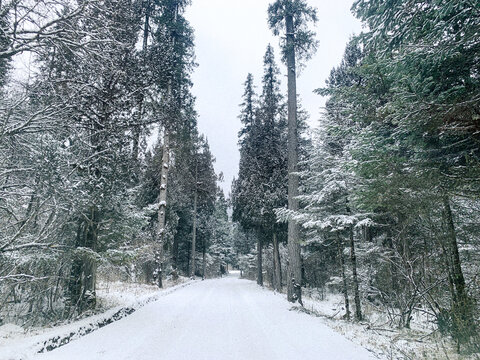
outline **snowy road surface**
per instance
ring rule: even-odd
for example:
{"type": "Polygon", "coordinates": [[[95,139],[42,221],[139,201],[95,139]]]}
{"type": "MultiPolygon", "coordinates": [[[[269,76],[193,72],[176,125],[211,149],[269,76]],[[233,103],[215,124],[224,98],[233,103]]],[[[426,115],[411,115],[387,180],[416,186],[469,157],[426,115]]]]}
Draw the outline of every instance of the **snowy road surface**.
{"type": "Polygon", "coordinates": [[[75,360],[162,360],[198,360],[202,359],[215,360],[274,360],[278,359],[299,360],[371,360],[375,359],[368,351],[354,344],[324,325],[318,319],[308,315],[289,310],[291,306],[283,297],[261,288],[252,282],[231,277],[194,283],[142,308],[130,316],[103,328],[65,346],[46,354],[37,355],[36,359],[75,360]]]}

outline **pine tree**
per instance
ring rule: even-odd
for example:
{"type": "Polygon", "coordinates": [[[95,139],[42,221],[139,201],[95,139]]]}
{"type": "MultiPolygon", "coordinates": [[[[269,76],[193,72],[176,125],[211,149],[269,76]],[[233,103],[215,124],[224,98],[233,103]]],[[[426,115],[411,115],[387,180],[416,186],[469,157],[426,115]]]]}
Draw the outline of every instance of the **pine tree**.
{"type": "Polygon", "coordinates": [[[153,65],[153,71],[158,80],[157,85],[165,100],[163,104],[164,107],[160,115],[163,129],[162,170],[160,176],[160,187],[157,234],[156,264],[156,270],[155,274],[159,287],[164,287],[162,282],[165,257],[164,253],[166,229],[167,193],[170,163],[172,137],[182,122],[182,108],[188,95],[189,81],[189,72],[192,66],[193,50],[192,32],[183,14],[185,8],[189,2],[184,0],[163,0],[158,2],[158,8],[159,16],[151,19],[158,27],[153,37],[154,41],[152,52],[152,56],[159,57],[167,57],[164,66],[153,65]]]}
{"type": "MultiPolygon", "coordinates": [[[[197,236],[197,224],[198,210],[200,209],[204,220],[207,220],[209,214],[211,216],[215,208],[215,204],[217,191],[217,184],[216,186],[217,177],[214,171],[213,166],[214,159],[209,149],[208,142],[200,137],[199,146],[194,155],[193,198],[193,223],[191,253],[190,276],[195,276],[196,270],[196,254],[197,248],[196,244],[197,236]]],[[[202,246],[203,260],[203,264],[205,264],[205,256],[207,248],[206,244],[208,235],[204,233],[202,246]]],[[[205,224],[198,224],[206,228],[205,224]]],[[[204,271],[201,272],[204,276],[204,271]]]]}
{"type": "MultiPolygon", "coordinates": [[[[342,64],[332,72],[323,95],[328,95],[327,116],[335,125],[330,128],[348,131],[338,146],[351,158],[349,169],[354,171],[357,185],[347,205],[351,213],[368,213],[371,219],[367,227],[363,221],[356,225],[363,231],[365,245],[372,248],[366,260],[374,265],[375,271],[368,281],[372,292],[379,288],[387,300],[386,305],[400,311],[398,325],[409,327],[414,309],[419,303],[429,306],[436,315],[440,330],[453,334],[459,345],[472,343],[472,329],[478,328],[472,316],[472,299],[466,288],[471,267],[468,263],[468,251],[460,252],[459,238],[463,220],[476,218],[465,203],[475,185],[466,178],[478,173],[478,153],[475,149],[477,125],[472,121],[479,109],[471,102],[478,94],[478,79],[471,75],[478,70],[478,63],[474,59],[478,51],[478,44],[473,35],[478,27],[477,17],[470,1],[426,4],[420,1],[390,6],[381,1],[356,1],[353,11],[372,29],[349,42],[342,64]],[[446,274],[445,284],[435,283],[427,274],[446,274]],[[425,298],[426,293],[435,294],[435,301],[425,298]],[[459,59],[458,53],[466,53],[459,59]]],[[[464,233],[464,241],[471,242],[473,237],[464,233]]]]}
{"type": "Polygon", "coordinates": [[[269,44],[264,57],[264,76],[262,82],[262,93],[260,97],[257,116],[261,125],[261,136],[262,142],[257,150],[260,166],[262,193],[261,203],[262,209],[262,225],[264,234],[273,245],[274,288],[280,290],[282,286],[281,279],[281,267],[279,249],[279,239],[284,238],[285,226],[278,223],[274,210],[285,206],[287,202],[287,157],[285,151],[286,147],[286,122],[284,116],[285,104],[280,91],[279,70],[275,62],[273,49],[269,44]]]}
{"type": "MultiPolygon", "coordinates": [[[[477,34],[480,27],[478,12],[470,1],[453,1],[425,4],[419,1],[388,8],[382,4],[358,1],[353,5],[357,16],[367,23],[372,30],[362,37],[362,43],[376,65],[390,84],[391,99],[384,106],[386,119],[393,125],[395,141],[402,161],[416,170],[417,178],[428,179],[429,186],[420,187],[443,212],[439,217],[444,229],[440,246],[444,248],[446,262],[451,284],[452,307],[450,311],[451,331],[459,343],[469,342],[476,328],[473,320],[471,300],[466,290],[465,283],[451,203],[456,194],[463,193],[467,196],[471,185],[458,179],[467,179],[466,173],[478,173],[478,155],[474,144],[478,141],[475,134],[478,124],[475,120],[479,108],[475,104],[480,90],[478,77],[471,75],[478,72],[478,55],[480,47],[477,34]],[[421,8],[421,12],[411,11],[421,8]],[[399,21],[400,17],[407,22],[399,21]],[[428,51],[432,47],[436,50],[428,51]]],[[[418,182],[412,179],[412,184],[418,182]]]]}
{"type": "MultiPolygon", "coordinates": [[[[317,43],[314,39],[314,33],[307,28],[310,21],[315,22],[317,18],[315,9],[309,7],[305,0],[278,0],[268,7],[269,25],[276,36],[285,30],[286,40],[282,43],[283,59],[287,66],[288,82],[288,208],[293,211],[298,211],[298,190],[299,182],[297,173],[298,167],[298,132],[296,79],[297,73],[296,59],[308,58],[315,51],[317,43]]],[[[288,300],[292,302],[298,301],[302,304],[301,295],[301,285],[302,279],[300,242],[298,225],[292,220],[288,220],[288,240],[289,258],[287,274],[288,278],[288,300]]]]}
{"type": "Polygon", "coordinates": [[[257,239],[257,283],[263,287],[262,253],[261,222],[260,224],[261,212],[258,199],[261,199],[261,190],[258,184],[261,184],[259,177],[259,173],[260,165],[258,161],[258,154],[259,146],[262,142],[261,135],[261,125],[257,115],[256,95],[253,89],[253,76],[249,74],[245,83],[244,101],[241,105],[241,112],[240,119],[244,126],[239,134],[240,154],[239,178],[234,183],[232,187],[233,217],[234,221],[238,221],[244,229],[254,231],[257,239]]]}
{"type": "Polygon", "coordinates": [[[210,258],[210,262],[214,266],[215,272],[211,271],[212,275],[221,275],[221,271],[222,267],[225,268],[230,264],[235,265],[235,256],[233,240],[234,240],[232,225],[228,216],[228,204],[223,192],[220,188],[217,188],[217,196],[215,204],[215,210],[210,221],[212,225],[211,237],[211,241],[203,241],[203,269],[202,274],[204,279],[208,275],[207,270],[207,262],[206,255],[207,250],[210,258]]]}

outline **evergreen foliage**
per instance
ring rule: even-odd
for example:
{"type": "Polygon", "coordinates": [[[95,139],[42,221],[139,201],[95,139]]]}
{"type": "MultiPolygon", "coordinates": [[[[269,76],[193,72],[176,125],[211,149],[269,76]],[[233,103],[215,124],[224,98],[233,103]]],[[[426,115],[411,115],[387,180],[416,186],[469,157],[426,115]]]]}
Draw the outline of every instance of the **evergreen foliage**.
{"type": "MultiPolygon", "coordinates": [[[[157,218],[163,150],[161,144],[147,151],[147,138],[158,126],[168,130],[171,140],[171,188],[169,192],[165,248],[169,278],[188,273],[193,215],[192,201],[198,191],[198,238],[203,254],[215,244],[228,244],[230,223],[211,221],[226,204],[217,201],[217,178],[213,169],[214,159],[204,138],[198,134],[190,77],[194,67],[193,32],[182,13],[189,1],[165,0],[138,1],[134,0],[82,2],[75,9],[69,1],[45,1],[38,1],[34,12],[27,1],[20,7],[9,1],[1,3],[2,48],[0,55],[1,102],[0,168],[0,310],[2,319],[24,325],[44,324],[75,316],[96,308],[96,283],[106,276],[131,281],[154,282],[157,218]],[[13,56],[32,51],[36,53],[37,75],[22,87],[9,84],[9,64],[13,56]],[[30,12],[31,19],[38,15],[37,22],[27,30],[24,12],[30,12]],[[53,11],[51,21],[45,24],[46,14],[53,11]]],[[[210,276],[220,273],[220,267],[233,260],[227,249],[222,251],[222,263],[201,275],[210,276]]],[[[229,245],[216,245],[215,253],[229,245]]]]}
{"type": "Polygon", "coordinates": [[[251,73],[246,78],[239,117],[242,127],[238,135],[240,156],[239,175],[233,182],[230,200],[218,186],[224,176],[214,173],[214,158],[207,139],[198,131],[191,75],[195,67],[194,32],[184,14],[190,0],[106,0],[84,1],[58,0],[2,0],[0,10],[0,320],[28,327],[56,323],[98,310],[96,285],[105,278],[162,285],[165,279],[176,281],[179,276],[208,278],[224,275],[231,266],[240,269],[242,276],[282,291],[286,284],[288,301],[302,301],[302,286],[334,291],[343,295],[345,320],[368,321],[373,309],[384,314],[391,326],[408,329],[424,313],[433,318],[440,333],[453,339],[459,351],[479,352],[479,275],[480,73],[480,16],[478,4],[471,0],[355,0],[351,11],[365,24],[364,32],[349,39],[342,60],[317,93],[328,99],[312,141],[305,136],[307,115],[300,107],[296,87],[297,71],[318,47],[311,25],[317,21],[317,12],[304,0],[276,0],[268,7],[268,26],[280,40],[283,62],[287,65],[288,97],[282,95],[279,69],[272,46],[268,45],[263,60],[263,76],[258,94],[251,73]],[[29,79],[12,79],[16,56],[31,55],[35,70],[29,79]]]}
{"type": "MultiPolygon", "coordinates": [[[[253,89],[253,76],[249,74],[245,83],[244,101],[241,106],[241,113],[240,118],[244,126],[240,132],[239,137],[240,151],[241,155],[239,177],[234,182],[232,191],[233,213],[233,220],[239,222],[245,231],[253,231],[257,240],[257,253],[258,269],[262,267],[262,253],[261,249],[276,237],[285,238],[285,226],[278,223],[273,209],[286,206],[287,182],[286,132],[285,104],[280,91],[279,70],[274,59],[273,49],[269,44],[264,57],[264,75],[262,81],[262,95],[257,99],[253,89]]],[[[258,284],[263,285],[263,270],[259,270],[257,277],[258,284]]],[[[281,283],[276,283],[277,288],[281,288],[281,283]]]]}
{"type": "MultiPolygon", "coordinates": [[[[268,19],[269,25],[275,35],[280,35],[280,30],[285,31],[285,37],[281,37],[281,46],[283,54],[283,60],[287,67],[288,89],[287,109],[288,113],[288,134],[287,138],[288,160],[288,209],[292,211],[299,211],[299,206],[298,198],[299,192],[298,162],[300,157],[299,150],[299,124],[296,81],[297,75],[297,65],[302,66],[302,60],[307,59],[315,52],[317,44],[314,32],[309,29],[310,24],[317,22],[316,10],[308,5],[305,0],[277,0],[268,7],[268,19]]],[[[302,279],[301,247],[300,230],[294,218],[289,218],[288,223],[288,250],[289,254],[287,276],[287,297],[290,302],[298,301],[302,305],[301,289],[302,279]]]]}
{"type": "MultiPolygon", "coordinates": [[[[471,1],[426,2],[356,1],[353,7],[355,14],[369,27],[367,31],[353,38],[347,45],[342,63],[332,71],[325,87],[317,92],[328,97],[326,109],[306,171],[302,172],[301,208],[298,212],[280,211],[280,217],[293,217],[307,229],[307,257],[328,259],[339,264],[330,270],[319,286],[326,286],[329,278],[342,277],[347,317],[349,312],[349,291],[358,292],[365,303],[382,303],[397,326],[410,328],[415,310],[422,307],[434,315],[440,332],[453,336],[459,349],[477,350],[478,326],[477,307],[478,291],[473,273],[477,267],[470,262],[479,251],[475,231],[465,224],[478,221],[476,199],[478,167],[478,76],[479,36],[478,10],[471,1]],[[352,267],[357,262],[360,276],[355,279],[355,270],[345,273],[344,266],[326,247],[316,244],[332,244],[334,235],[343,233],[342,247],[349,243],[352,267]]],[[[315,268],[306,270],[307,275],[315,272],[315,268]]],[[[341,248],[337,256],[343,257],[341,248]]]]}

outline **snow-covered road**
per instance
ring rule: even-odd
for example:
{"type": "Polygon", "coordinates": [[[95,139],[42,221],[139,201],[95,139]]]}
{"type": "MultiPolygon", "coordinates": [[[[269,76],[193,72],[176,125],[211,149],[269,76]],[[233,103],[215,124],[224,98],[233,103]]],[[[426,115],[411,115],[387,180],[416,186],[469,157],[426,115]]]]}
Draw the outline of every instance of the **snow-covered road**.
{"type": "Polygon", "coordinates": [[[267,360],[281,359],[304,360],[370,360],[375,359],[368,351],[354,344],[321,323],[319,319],[294,311],[289,311],[291,305],[281,296],[259,287],[253,282],[230,277],[221,279],[196,282],[142,308],[130,316],[47,354],[37,355],[37,359],[74,360],[156,360],[167,359],[198,360],[202,359],[215,360],[239,359],[244,360],[267,360]]]}

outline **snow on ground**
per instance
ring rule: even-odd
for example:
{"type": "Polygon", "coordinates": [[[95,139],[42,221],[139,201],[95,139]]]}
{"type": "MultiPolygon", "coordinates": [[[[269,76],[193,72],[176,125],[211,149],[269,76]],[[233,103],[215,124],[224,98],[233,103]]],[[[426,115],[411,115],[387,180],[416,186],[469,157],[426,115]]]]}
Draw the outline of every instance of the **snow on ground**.
{"type": "Polygon", "coordinates": [[[44,360],[127,360],[131,359],[154,360],[206,359],[213,360],[265,360],[286,359],[319,360],[370,360],[377,359],[370,352],[346,339],[323,324],[318,318],[291,310],[291,305],[280,295],[259,287],[255,283],[231,276],[227,278],[194,282],[189,286],[180,289],[145,306],[126,318],[109,325],[51,352],[36,355],[33,359],[44,360]]]}
{"type": "Polygon", "coordinates": [[[361,323],[347,322],[341,318],[344,313],[342,296],[337,294],[321,294],[307,290],[304,298],[305,310],[286,302],[284,294],[275,293],[257,286],[254,282],[238,279],[239,272],[231,272],[230,278],[193,282],[160,291],[154,286],[113,282],[99,284],[98,294],[100,306],[109,310],[102,314],[87,318],[68,325],[27,334],[19,327],[11,325],[0,326],[0,360],[28,360],[123,359],[223,359],[261,360],[266,359],[323,359],[327,360],[344,359],[352,360],[383,359],[447,359],[456,360],[470,358],[457,355],[450,341],[431,334],[431,328],[420,322],[413,322],[414,330],[400,330],[389,327],[380,313],[367,305],[364,309],[369,320],[361,323]],[[75,332],[71,343],[46,354],[35,355],[48,339],[64,336],[75,332]],[[104,321],[120,310],[133,308],[139,310],[125,318],[100,329],[95,324],[104,321]],[[97,331],[85,336],[91,328],[97,331]]]}
{"type": "Polygon", "coordinates": [[[6,324],[2,326],[0,326],[0,339],[5,338],[13,338],[19,336],[21,336],[24,332],[23,328],[19,326],[12,324],[6,324]]]}
{"type": "Polygon", "coordinates": [[[386,315],[381,313],[376,309],[367,304],[363,304],[363,310],[367,320],[360,323],[350,322],[343,319],[345,312],[343,295],[330,293],[324,294],[317,293],[313,290],[306,290],[304,298],[305,311],[313,316],[317,316],[321,322],[352,341],[368,349],[381,358],[400,360],[456,360],[479,359],[478,354],[466,355],[460,355],[456,352],[453,342],[449,339],[441,336],[432,324],[431,320],[416,314],[415,319],[412,323],[412,329],[399,329],[391,326],[386,315]]]}
{"type": "Polygon", "coordinates": [[[175,281],[166,281],[165,289],[160,289],[156,286],[119,282],[100,282],[97,291],[98,310],[99,314],[87,317],[71,323],[51,328],[40,328],[25,332],[21,327],[10,324],[0,326],[0,360],[25,360],[30,359],[39,351],[48,346],[55,346],[59,342],[65,342],[77,339],[88,333],[95,331],[100,327],[107,323],[124,317],[149,303],[191,284],[186,277],[175,281]]]}
{"type": "Polygon", "coordinates": [[[384,316],[367,305],[364,309],[369,320],[359,324],[345,321],[341,318],[344,312],[342,295],[336,294],[322,294],[307,289],[304,299],[305,310],[287,303],[284,295],[260,288],[253,282],[237,279],[239,272],[232,271],[229,278],[180,285],[166,290],[159,290],[154,286],[116,282],[101,282],[98,287],[98,299],[100,308],[106,310],[103,314],[92,316],[71,324],[49,329],[43,329],[24,334],[22,328],[8,324],[0,327],[0,360],[20,360],[35,359],[39,360],[112,359],[223,359],[300,359],[304,360],[313,359],[418,359],[479,359],[458,356],[450,342],[431,332],[431,326],[419,320],[412,323],[414,330],[400,330],[389,327],[384,316]],[[70,340],[75,340],[70,344],[46,354],[33,355],[53,339],[65,337],[74,334],[70,340]],[[126,309],[137,309],[145,307],[126,318],[83,337],[92,330],[97,330],[101,322],[126,309]],[[361,348],[367,348],[376,358],[361,348]]]}
{"type": "MultiPolygon", "coordinates": [[[[119,281],[113,282],[100,282],[97,287],[98,304],[100,308],[110,308],[122,305],[128,305],[156,295],[160,292],[158,286],[152,285],[131,283],[127,283],[119,281]]],[[[168,284],[164,287],[169,288],[173,285],[168,284]]]]}

